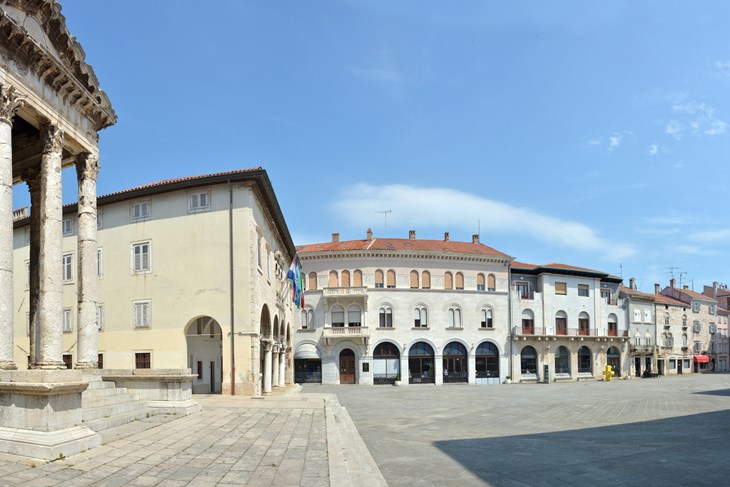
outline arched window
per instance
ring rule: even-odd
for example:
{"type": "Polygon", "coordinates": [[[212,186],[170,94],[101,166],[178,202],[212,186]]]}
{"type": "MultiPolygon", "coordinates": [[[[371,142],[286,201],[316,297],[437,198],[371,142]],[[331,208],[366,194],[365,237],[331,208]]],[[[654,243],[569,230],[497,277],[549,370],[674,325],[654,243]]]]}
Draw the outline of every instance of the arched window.
{"type": "Polygon", "coordinates": [[[329,272],[328,287],[330,288],[334,288],[339,287],[338,272],[333,270],[329,272]]]}
{"type": "Polygon", "coordinates": [[[349,288],[351,283],[350,282],[350,273],[348,270],[344,270],[341,274],[341,287],[349,288]]]}
{"type": "Polygon", "coordinates": [[[682,335],[682,347],[687,348],[688,346],[688,337],[686,333],[682,335]]]}
{"type": "Polygon", "coordinates": [[[418,289],[419,287],[419,275],[417,271],[413,270],[410,273],[410,288],[413,289],[418,289]]]}
{"type": "Polygon", "coordinates": [[[484,274],[480,273],[477,276],[477,289],[478,291],[482,291],[486,290],[485,278],[484,274]]]}
{"type": "Polygon", "coordinates": [[[672,333],[668,332],[666,332],[664,338],[664,346],[669,348],[673,347],[673,338],[672,333]]]}
{"type": "Polygon", "coordinates": [[[592,354],[589,348],[583,345],[578,352],[578,373],[588,373],[592,374],[593,370],[592,363],[592,354]]]}
{"type": "Polygon", "coordinates": [[[428,315],[427,309],[423,306],[419,306],[414,309],[414,327],[428,327],[428,320],[427,313],[428,315]]]}
{"type": "Polygon", "coordinates": [[[384,286],[384,274],[382,270],[377,270],[376,269],[374,278],[375,278],[374,284],[375,288],[383,288],[384,286]]]}
{"type": "Polygon", "coordinates": [[[559,346],[555,353],[555,374],[564,374],[571,375],[570,364],[570,354],[568,350],[565,346],[559,346]]]}
{"type": "Polygon", "coordinates": [[[363,286],[362,277],[362,272],[359,270],[355,270],[353,274],[353,287],[361,287],[363,286]]]}
{"type": "Polygon", "coordinates": [[[452,273],[447,271],[444,275],[444,289],[452,289],[453,287],[453,278],[452,273]]]}
{"type": "Polygon", "coordinates": [[[556,313],[555,321],[556,335],[565,336],[568,334],[567,327],[567,314],[561,310],[556,313]]]}
{"type": "Polygon", "coordinates": [[[422,342],[417,342],[410,347],[408,360],[409,368],[409,383],[435,383],[434,369],[434,350],[429,344],[422,342]]]}
{"type": "Polygon", "coordinates": [[[376,346],[373,352],[373,372],[374,384],[393,384],[400,373],[400,351],[397,345],[389,342],[383,342],[376,346]]]}
{"type": "Polygon", "coordinates": [[[579,335],[584,336],[590,336],[590,320],[589,315],[585,312],[581,312],[578,319],[579,328],[578,331],[579,335]]]}
{"type": "Polygon", "coordinates": [[[336,305],[331,308],[331,313],[332,327],[344,327],[345,323],[345,319],[344,308],[338,305],[336,305]]]}
{"type": "Polygon", "coordinates": [[[395,288],[396,286],[396,275],[394,270],[388,270],[387,273],[387,288],[395,288]]]}
{"type": "Polygon", "coordinates": [[[497,347],[492,342],[483,342],[476,348],[476,378],[482,378],[499,377],[499,356],[497,347]]]}
{"type": "Polygon", "coordinates": [[[522,335],[535,335],[534,320],[534,315],[532,311],[528,309],[524,309],[522,313],[522,335]]]}
{"type": "Polygon", "coordinates": [[[521,375],[536,375],[537,371],[537,354],[535,349],[531,346],[527,346],[522,349],[521,354],[521,375]]]}
{"type": "Polygon", "coordinates": [[[392,317],[392,308],[388,305],[382,305],[379,310],[379,327],[384,328],[390,328],[393,326],[392,317]]]}
{"type": "Polygon", "coordinates": [[[669,313],[665,313],[664,316],[664,324],[665,326],[669,326],[670,324],[670,317],[669,313]]]}
{"type": "Polygon", "coordinates": [[[633,311],[633,322],[638,323],[642,322],[641,321],[641,310],[635,309],[633,311]]]}
{"type": "Polygon", "coordinates": [[[453,306],[448,309],[448,326],[451,328],[462,328],[461,309],[457,306],[453,306]]]}
{"type": "Polygon", "coordinates": [[[456,276],[456,281],[455,288],[458,290],[463,290],[464,288],[464,278],[463,273],[459,272],[457,272],[455,278],[456,276]]]}
{"type": "Polygon", "coordinates": [[[430,271],[423,271],[422,274],[422,289],[430,289],[431,287],[430,271]]]}
{"type": "Polygon", "coordinates": [[[257,243],[257,263],[259,268],[262,268],[262,240],[261,236],[258,236],[257,243]]]}
{"type": "Polygon", "coordinates": [[[360,307],[356,305],[350,305],[348,308],[348,327],[360,327],[362,324],[362,313],[360,307]]]}
{"type": "Polygon", "coordinates": [[[617,347],[612,346],[608,349],[607,354],[607,365],[611,365],[615,377],[621,377],[620,358],[620,353],[617,347]]]}
{"type": "Polygon", "coordinates": [[[301,326],[302,329],[311,329],[313,325],[313,309],[309,308],[302,309],[301,319],[302,317],[301,326]]]}
{"type": "Polygon", "coordinates": [[[684,315],[682,317],[682,324],[683,328],[687,328],[687,317],[688,316],[684,315]]]}
{"type": "Polygon", "coordinates": [[[496,290],[496,279],[493,273],[488,275],[487,284],[487,290],[491,292],[497,291],[496,290]]]}
{"type": "Polygon", "coordinates": [[[480,324],[481,328],[493,328],[493,313],[492,309],[488,308],[483,308],[481,311],[481,320],[480,324]]]}
{"type": "Polygon", "coordinates": [[[317,273],[315,272],[311,272],[309,273],[308,284],[308,289],[311,290],[317,290],[317,273]]]}
{"type": "Polygon", "coordinates": [[[649,310],[644,310],[644,322],[646,323],[650,323],[652,322],[652,318],[651,311],[649,310]]]}
{"type": "Polygon", "coordinates": [[[617,318],[615,314],[609,314],[608,318],[607,327],[607,332],[608,336],[618,336],[617,322],[617,318]]]}

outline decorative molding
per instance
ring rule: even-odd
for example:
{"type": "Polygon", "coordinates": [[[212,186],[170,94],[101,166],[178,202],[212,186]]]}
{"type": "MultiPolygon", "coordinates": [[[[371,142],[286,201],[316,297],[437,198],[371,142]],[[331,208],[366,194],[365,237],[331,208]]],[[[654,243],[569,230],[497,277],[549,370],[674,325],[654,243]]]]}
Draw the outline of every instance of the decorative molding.
{"type": "Polygon", "coordinates": [[[41,127],[41,140],[43,147],[43,154],[53,154],[51,153],[61,154],[64,143],[64,131],[58,126],[48,122],[46,122],[41,127]]]}
{"type": "Polygon", "coordinates": [[[97,156],[87,152],[83,152],[78,155],[76,159],[76,164],[77,178],[79,182],[86,180],[96,180],[100,169],[99,160],[97,156]]]}

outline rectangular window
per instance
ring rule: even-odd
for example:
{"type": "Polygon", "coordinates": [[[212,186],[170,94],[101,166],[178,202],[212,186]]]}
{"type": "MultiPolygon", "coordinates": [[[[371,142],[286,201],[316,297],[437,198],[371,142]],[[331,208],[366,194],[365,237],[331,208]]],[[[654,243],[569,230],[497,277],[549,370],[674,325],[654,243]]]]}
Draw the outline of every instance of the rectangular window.
{"type": "Polygon", "coordinates": [[[135,328],[145,328],[150,326],[150,301],[137,301],[133,303],[134,317],[134,324],[135,328]]]}
{"type": "Polygon", "coordinates": [[[697,342],[694,342],[694,346],[693,348],[695,354],[700,353],[701,349],[701,344],[699,341],[695,341],[697,342]]]}
{"type": "Polygon", "coordinates": [[[579,284],[578,287],[578,296],[583,297],[589,297],[589,286],[584,284],[579,284]]]}
{"type": "Polygon", "coordinates": [[[71,354],[63,354],[62,357],[63,362],[67,369],[72,369],[72,364],[73,360],[71,354]]]}
{"type": "Polygon", "coordinates": [[[72,320],[72,310],[69,308],[63,310],[63,332],[66,333],[70,333],[73,331],[72,320]]]}
{"type": "Polygon", "coordinates": [[[566,295],[567,293],[567,284],[564,282],[556,282],[555,285],[555,294],[558,295],[566,295]]]}
{"type": "Polygon", "coordinates": [[[671,370],[675,370],[676,368],[676,360],[674,359],[669,359],[669,369],[671,370]]]}
{"type": "Polygon", "coordinates": [[[518,294],[521,299],[530,299],[529,286],[529,284],[525,282],[519,282],[517,283],[516,284],[516,289],[518,294]]]}
{"type": "Polygon", "coordinates": [[[198,380],[202,380],[203,378],[203,362],[201,361],[197,361],[197,370],[198,380]]]}
{"type": "Polygon", "coordinates": [[[101,229],[103,227],[103,223],[102,208],[97,207],[96,222],[97,229],[101,229]]]}
{"type": "Polygon", "coordinates": [[[567,329],[567,318],[563,317],[556,317],[556,335],[565,336],[568,334],[567,329]]]}
{"type": "Polygon", "coordinates": [[[695,333],[699,333],[701,330],[701,325],[699,321],[695,321],[693,326],[693,330],[695,333]]]}
{"type": "Polygon", "coordinates": [[[135,352],[135,369],[151,369],[151,353],[147,352],[135,352]]]}
{"type": "Polygon", "coordinates": [[[97,252],[97,274],[99,278],[103,278],[103,258],[102,249],[98,247],[97,252]]]}
{"type": "Polygon", "coordinates": [[[693,304],[693,312],[697,313],[700,312],[700,306],[701,306],[699,302],[697,301],[696,300],[693,304]]]}
{"type": "Polygon", "coordinates": [[[617,336],[618,334],[617,327],[617,323],[615,322],[608,322],[608,336],[617,336]]]}
{"type": "Polygon", "coordinates": [[[709,305],[709,313],[714,315],[716,311],[715,309],[715,305],[714,304],[710,304],[712,305],[709,305]]]}
{"type": "Polygon", "coordinates": [[[63,236],[68,236],[73,235],[74,229],[74,222],[73,217],[67,217],[63,219],[62,224],[62,232],[63,236]]]}
{"type": "Polygon", "coordinates": [[[190,193],[188,197],[188,211],[200,211],[209,209],[209,191],[207,190],[190,193]]]}
{"type": "Polygon", "coordinates": [[[600,291],[601,299],[604,304],[614,304],[611,299],[611,291],[608,289],[601,289],[600,291]]]}
{"type": "Polygon", "coordinates": [[[104,308],[103,304],[97,304],[96,309],[96,317],[99,331],[103,331],[104,329],[104,308]]]}
{"type": "Polygon", "coordinates": [[[27,290],[29,288],[30,274],[30,263],[31,262],[27,261],[25,263],[25,271],[26,269],[25,277],[26,275],[25,286],[27,290]]]}
{"type": "Polygon", "coordinates": [[[63,257],[63,281],[68,282],[73,280],[73,254],[64,254],[63,257]]]}
{"type": "Polygon", "coordinates": [[[589,319],[583,318],[579,318],[578,323],[579,321],[579,335],[584,336],[589,336],[590,334],[589,323],[589,319]]]}
{"type": "Polygon", "coordinates": [[[103,369],[104,367],[104,357],[103,353],[99,353],[98,356],[98,369],[103,369]]]}
{"type": "Polygon", "coordinates": [[[139,201],[131,203],[131,222],[145,220],[150,218],[150,202],[147,200],[143,201],[139,201]]]}
{"type": "Polygon", "coordinates": [[[133,272],[147,272],[151,271],[151,242],[142,242],[140,243],[132,244],[132,268],[133,272]]]}

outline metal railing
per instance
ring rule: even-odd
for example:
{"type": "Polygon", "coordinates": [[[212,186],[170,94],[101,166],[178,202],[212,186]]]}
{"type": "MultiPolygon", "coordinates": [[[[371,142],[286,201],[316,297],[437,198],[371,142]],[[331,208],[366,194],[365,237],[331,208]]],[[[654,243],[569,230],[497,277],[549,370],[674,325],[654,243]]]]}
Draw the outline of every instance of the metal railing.
{"type": "Polygon", "coordinates": [[[535,327],[514,326],[512,330],[513,335],[524,336],[569,336],[573,337],[580,336],[607,337],[628,337],[628,330],[619,330],[611,331],[593,328],[588,329],[570,328],[557,328],[535,327]]]}
{"type": "Polygon", "coordinates": [[[358,287],[331,287],[323,288],[323,297],[335,297],[358,296],[367,294],[367,287],[363,286],[358,287]]]}

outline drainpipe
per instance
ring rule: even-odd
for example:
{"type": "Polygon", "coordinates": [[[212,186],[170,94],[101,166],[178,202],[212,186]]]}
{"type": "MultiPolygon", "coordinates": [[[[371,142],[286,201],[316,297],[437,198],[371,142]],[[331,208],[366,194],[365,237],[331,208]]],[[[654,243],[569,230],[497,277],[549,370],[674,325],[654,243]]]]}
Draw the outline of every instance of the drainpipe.
{"type": "Polygon", "coordinates": [[[231,341],[230,345],[231,349],[231,395],[236,395],[236,383],[235,379],[236,375],[235,338],[234,320],[235,316],[234,309],[234,264],[233,241],[233,215],[232,211],[233,201],[233,193],[230,179],[228,179],[229,199],[229,262],[230,266],[229,273],[230,311],[230,331],[231,341]]]}

